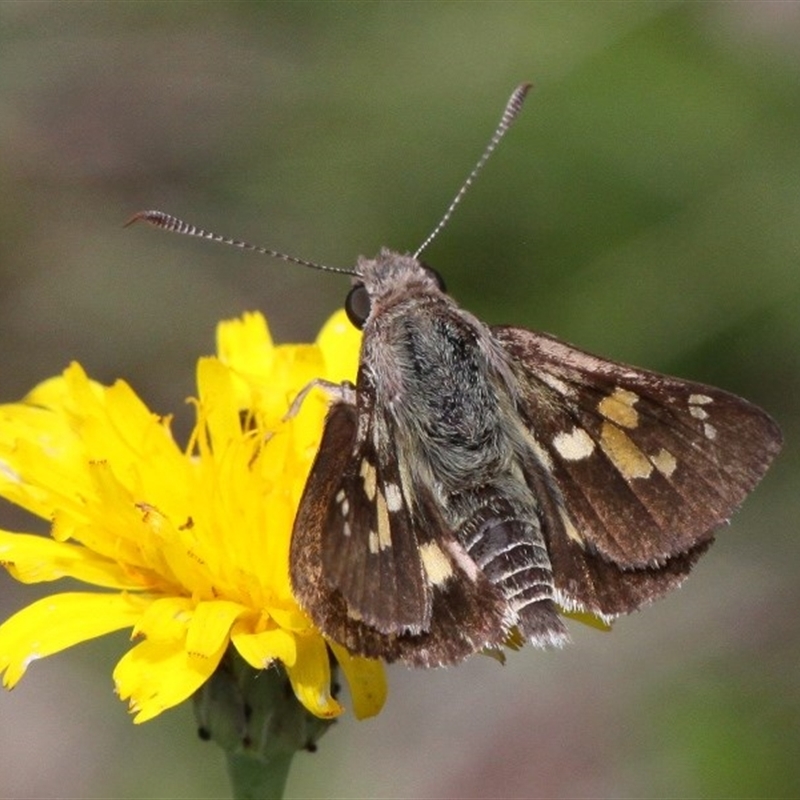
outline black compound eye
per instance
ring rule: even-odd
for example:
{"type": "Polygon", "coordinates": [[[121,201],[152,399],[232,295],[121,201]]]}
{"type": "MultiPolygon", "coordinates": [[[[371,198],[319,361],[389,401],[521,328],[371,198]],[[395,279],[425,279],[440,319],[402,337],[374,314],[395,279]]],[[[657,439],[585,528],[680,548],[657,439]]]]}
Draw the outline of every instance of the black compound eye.
{"type": "Polygon", "coordinates": [[[419,262],[423,268],[434,280],[440,291],[446,294],[446,285],[443,278],[439,272],[423,262],[419,262]]]}
{"type": "Polygon", "coordinates": [[[345,301],[345,310],[350,321],[356,328],[363,329],[371,310],[371,303],[369,294],[363,284],[356,284],[350,290],[345,301]]]}

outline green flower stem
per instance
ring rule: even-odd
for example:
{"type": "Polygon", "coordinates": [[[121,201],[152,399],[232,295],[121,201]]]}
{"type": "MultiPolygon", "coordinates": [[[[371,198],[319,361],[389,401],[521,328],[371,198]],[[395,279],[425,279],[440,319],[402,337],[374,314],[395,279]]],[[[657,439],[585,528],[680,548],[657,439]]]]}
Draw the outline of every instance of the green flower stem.
{"type": "Polygon", "coordinates": [[[279,800],[283,797],[294,753],[288,752],[275,756],[268,762],[245,754],[228,752],[226,755],[228,772],[232,788],[232,795],[235,800],[279,800]]]}
{"type": "Polygon", "coordinates": [[[225,751],[234,800],[270,800],[282,798],[293,757],[298,750],[314,751],[319,737],[331,726],[331,721],[319,719],[308,712],[297,699],[283,669],[277,665],[264,670],[254,670],[234,650],[229,650],[216,672],[194,696],[194,705],[200,738],[213,739],[225,751]]]}

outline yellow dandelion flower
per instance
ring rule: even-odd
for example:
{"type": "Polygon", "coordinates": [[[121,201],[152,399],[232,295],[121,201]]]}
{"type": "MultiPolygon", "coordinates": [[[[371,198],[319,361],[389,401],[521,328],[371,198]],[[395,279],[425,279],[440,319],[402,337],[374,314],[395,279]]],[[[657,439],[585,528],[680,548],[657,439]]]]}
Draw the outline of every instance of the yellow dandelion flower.
{"type": "MultiPolygon", "coordinates": [[[[32,661],[112,631],[129,627],[138,640],[113,670],[116,688],[141,723],[190,697],[215,671],[230,645],[257,670],[281,662],[297,697],[312,714],[329,719],[343,710],[332,695],[328,644],[294,601],[288,577],[288,553],[294,515],[319,441],[327,405],[325,394],[314,389],[293,417],[284,419],[295,396],[315,377],[336,381],[355,378],[359,338],[340,311],[326,324],[315,344],[274,346],[262,315],[254,314],[218,326],[218,356],[199,359],[195,427],[188,447],[183,451],[171,436],[169,419],[152,414],[124,381],[107,387],[90,380],[77,363],[33,390],[21,403],[0,406],[0,495],[52,523],[52,538],[0,530],[0,562],[14,578],[29,584],[69,577],[90,585],[91,590],[52,594],[22,609],[0,626],[0,668],[6,688],[15,686],[32,661]]],[[[385,698],[385,679],[381,663],[355,657],[333,645],[333,650],[349,683],[356,716],[377,714],[385,698]]]]}

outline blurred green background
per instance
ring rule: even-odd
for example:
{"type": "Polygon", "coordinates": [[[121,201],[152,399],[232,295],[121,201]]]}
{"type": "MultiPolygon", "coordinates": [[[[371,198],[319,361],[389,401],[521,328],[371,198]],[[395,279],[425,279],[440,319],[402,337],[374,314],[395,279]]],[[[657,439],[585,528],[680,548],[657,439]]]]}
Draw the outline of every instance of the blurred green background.
{"type": "MultiPolygon", "coordinates": [[[[526,79],[537,85],[522,116],[427,256],[459,301],[486,320],[540,328],[603,355],[723,386],[769,409],[781,423],[788,443],[776,466],[681,591],[605,634],[573,625],[574,645],[560,653],[514,653],[504,668],[481,657],[456,670],[428,672],[391,668],[389,701],[380,717],[361,724],[346,716],[320,743],[319,753],[297,757],[288,789],[292,796],[365,798],[800,797],[800,662],[798,564],[798,404],[800,369],[800,3],[524,3],[130,3],[2,2],[0,23],[0,401],[11,401],[76,358],[101,381],[125,377],[158,412],[176,412],[178,432],[187,430],[196,356],[212,351],[216,320],[262,308],[279,340],[307,340],[343,298],[347,281],[212,245],[121,225],[136,209],[160,207],[206,227],[342,267],[382,246],[412,251],[431,229],[486,143],[512,87],[526,79]]],[[[0,693],[0,797],[217,797],[229,791],[220,752],[197,739],[188,707],[136,728],[112,693],[111,669],[128,645],[121,634],[37,663],[13,693],[0,693]]],[[[0,609],[5,616],[39,594],[1,575],[0,609]]],[[[25,528],[31,523],[4,505],[0,527],[25,528]]]]}

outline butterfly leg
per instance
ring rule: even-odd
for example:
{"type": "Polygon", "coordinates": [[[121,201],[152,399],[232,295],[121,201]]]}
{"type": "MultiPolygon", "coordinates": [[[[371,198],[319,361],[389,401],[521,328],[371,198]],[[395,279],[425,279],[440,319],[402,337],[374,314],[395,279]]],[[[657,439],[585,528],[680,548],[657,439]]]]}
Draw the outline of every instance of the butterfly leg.
{"type": "Polygon", "coordinates": [[[319,378],[316,378],[308,383],[297,395],[290,406],[284,418],[284,421],[291,419],[298,413],[304,401],[310,392],[315,388],[321,389],[330,395],[336,400],[347,403],[354,406],[356,402],[356,390],[354,385],[348,381],[338,383],[319,378]]]}

